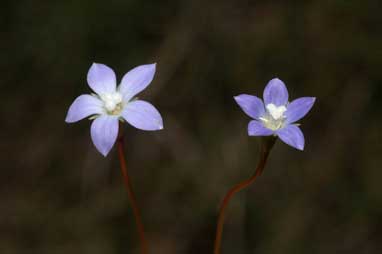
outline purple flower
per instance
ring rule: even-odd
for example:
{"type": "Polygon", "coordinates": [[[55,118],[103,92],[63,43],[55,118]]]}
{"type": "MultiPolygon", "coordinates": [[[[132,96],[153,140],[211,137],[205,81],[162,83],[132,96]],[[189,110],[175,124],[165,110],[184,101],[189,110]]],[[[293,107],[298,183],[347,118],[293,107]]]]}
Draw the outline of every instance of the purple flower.
{"type": "Polygon", "coordinates": [[[68,111],[65,121],[69,124],[90,116],[94,120],[91,126],[91,138],[98,151],[105,156],[108,154],[117,139],[119,127],[119,121],[126,121],[136,128],[149,131],[159,130],[163,129],[163,121],[161,116],[157,109],[148,102],[134,98],[139,93],[147,87],[153,79],[156,67],[156,64],[141,65],[127,72],[122,79],[121,84],[117,87],[116,75],[110,67],[102,64],[93,63],[88,72],[87,81],[90,87],[96,94],[87,94],[81,95],[74,100],[68,111]]]}
{"type": "Polygon", "coordinates": [[[248,135],[253,136],[267,136],[274,135],[279,137],[282,141],[291,146],[300,150],[304,150],[304,137],[302,132],[295,122],[304,117],[311,109],[315,101],[315,97],[305,97],[299,98],[289,103],[288,100],[288,92],[284,83],[280,79],[276,78],[268,82],[263,94],[264,104],[262,100],[255,96],[244,94],[233,97],[246,114],[253,118],[255,120],[250,121],[248,127],[248,135]]]}

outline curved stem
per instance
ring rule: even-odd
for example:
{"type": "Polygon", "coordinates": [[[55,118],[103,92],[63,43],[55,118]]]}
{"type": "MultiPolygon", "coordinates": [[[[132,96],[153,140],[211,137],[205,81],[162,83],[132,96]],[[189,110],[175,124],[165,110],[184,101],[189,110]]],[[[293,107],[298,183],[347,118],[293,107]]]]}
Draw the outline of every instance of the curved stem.
{"type": "Polygon", "coordinates": [[[261,148],[260,155],[260,159],[256,169],[254,175],[248,179],[236,185],[229,190],[225,196],[220,207],[217,225],[215,241],[214,248],[214,254],[220,254],[222,236],[225,216],[226,209],[233,195],[252,184],[263,171],[265,167],[268,156],[270,151],[273,146],[276,139],[273,136],[268,138],[263,138],[261,148]]]}
{"type": "Polygon", "coordinates": [[[124,156],[124,152],[123,135],[120,135],[117,140],[118,152],[118,153],[121,169],[122,174],[124,179],[124,183],[127,191],[128,197],[132,206],[133,211],[137,227],[137,229],[139,236],[141,248],[141,253],[143,254],[147,254],[148,252],[147,242],[145,237],[144,228],[141,219],[140,211],[139,211],[134,193],[132,189],[126,165],[126,161],[124,156]]]}

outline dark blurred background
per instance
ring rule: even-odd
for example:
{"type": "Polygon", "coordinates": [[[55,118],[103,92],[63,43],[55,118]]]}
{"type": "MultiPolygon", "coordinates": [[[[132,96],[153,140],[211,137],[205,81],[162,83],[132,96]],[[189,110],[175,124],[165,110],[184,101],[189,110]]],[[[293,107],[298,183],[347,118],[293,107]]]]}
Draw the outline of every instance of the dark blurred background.
{"type": "Polygon", "coordinates": [[[156,78],[140,97],[153,103],[163,114],[165,129],[159,132],[144,132],[126,125],[127,162],[149,239],[151,253],[164,254],[212,253],[217,211],[223,196],[232,185],[252,175],[258,159],[259,139],[246,136],[248,119],[232,98],[242,92],[261,96],[267,82],[276,75],[288,85],[291,99],[304,96],[316,96],[317,101],[311,112],[301,121],[306,140],[305,152],[300,152],[280,142],[276,143],[265,171],[258,182],[236,196],[230,204],[223,236],[223,254],[276,253],[296,254],[303,253],[382,253],[382,172],[381,168],[382,88],[382,2],[378,0],[252,1],[213,0],[173,1],[138,0],[118,1],[60,1],[10,0],[1,2],[0,29],[1,140],[0,201],[0,254],[139,253],[135,224],[121,177],[115,148],[106,159],[95,150],[90,138],[90,122],[86,120],[70,125],[64,122],[68,107],[79,94],[91,92],[86,82],[86,74],[92,62],[104,63],[112,67],[119,77],[137,65],[157,62],[156,78]]]}

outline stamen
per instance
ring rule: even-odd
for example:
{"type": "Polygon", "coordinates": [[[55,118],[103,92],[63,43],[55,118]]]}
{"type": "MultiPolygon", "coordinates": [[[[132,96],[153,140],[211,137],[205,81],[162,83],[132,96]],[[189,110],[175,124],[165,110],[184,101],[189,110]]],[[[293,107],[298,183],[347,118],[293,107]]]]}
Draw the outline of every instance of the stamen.
{"type": "Polygon", "coordinates": [[[277,120],[284,116],[283,115],[286,110],[286,107],[284,105],[280,106],[277,106],[271,103],[267,105],[266,104],[266,108],[269,114],[276,120],[277,120]]]}
{"type": "Polygon", "coordinates": [[[108,93],[100,95],[101,100],[104,102],[104,107],[107,113],[111,115],[119,115],[121,112],[123,108],[123,100],[122,95],[118,92],[114,92],[116,93],[108,93]]]}
{"type": "Polygon", "coordinates": [[[276,106],[273,104],[269,104],[265,106],[267,111],[266,114],[259,118],[265,127],[272,130],[276,130],[281,129],[284,125],[285,119],[284,112],[286,111],[286,107],[284,105],[282,106],[276,106]]]}

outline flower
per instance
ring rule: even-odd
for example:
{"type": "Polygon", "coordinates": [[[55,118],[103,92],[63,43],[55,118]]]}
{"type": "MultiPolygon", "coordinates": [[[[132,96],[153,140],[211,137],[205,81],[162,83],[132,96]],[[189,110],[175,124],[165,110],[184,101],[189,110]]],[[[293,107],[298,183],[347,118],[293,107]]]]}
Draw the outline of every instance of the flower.
{"type": "Polygon", "coordinates": [[[304,142],[305,144],[303,133],[295,122],[301,119],[309,112],[313,105],[316,98],[312,97],[302,97],[292,101],[290,104],[288,101],[288,91],[284,83],[279,78],[273,78],[267,85],[264,90],[263,96],[264,102],[259,98],[255,96],[244,94],[233,97],[246,114],[255,120],[250,121],[248,127],[248,136],[268,136],[272,135],[277,136],[285,143],[300,150],[304,150],[304,142]]]}
{"type": "Polygon", "coordinates": [[[160,130],[163,129],[163,121],[161,116],[157,109],[148,102],[134,98],[136,95],[147,87],[153,79],[156,67],[156,64],[141,65],[127,72],[122,79],[121,84],[117,87],[115,73],[111,68],[103,64],[93,63],[88,72],[87,81],[90,87],[96,94],[87,94],[81,95],[74,100],[69,109],[65,121],[69,124],[90,116],[90,119],[94,119],[91,125],[91,137],[94,144],[97,149],[102,155],[106,156],[113,146],[117,138],[119,129],[119,121],[125,121],[136,128],[148,131],[160,130]]]}

